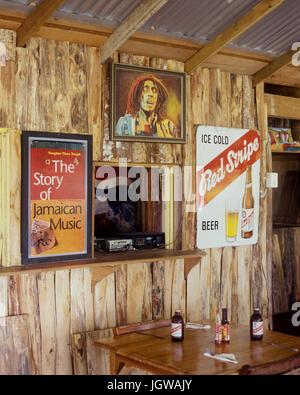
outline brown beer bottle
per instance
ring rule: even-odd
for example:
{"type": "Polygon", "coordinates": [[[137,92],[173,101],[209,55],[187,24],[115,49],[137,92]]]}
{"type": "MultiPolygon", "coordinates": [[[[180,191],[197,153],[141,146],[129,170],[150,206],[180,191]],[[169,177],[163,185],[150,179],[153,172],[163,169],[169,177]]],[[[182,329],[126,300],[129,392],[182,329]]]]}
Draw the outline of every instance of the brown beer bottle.
{"type": "Polygon", "coordinates": [[[242,238],[247,239],[253,237],[254,219],[254,200],[252,192],[252,170],[251,166],[248,166],[246,172],[246,177],[245,190],[242,202],[242,211],[241,234],[242,238]]]}
{"type": "Polygon", "coordinates": [[[222,319],[221,323],[222,327],[222,343],[230,343],[230,326],[227,317],[227,308],[223,308],[222,311],[222,319]]]}
{"type": "Polygon", "coordinates": [[[177,342],[183,341],[184,337],[184,322],[182,317],[180,314],[180,310],[175,310],[175,315],[172,317],[171,322],[171,335],[172,341],[177,342]]]}
{"type": "Polygon", "coordinates": [[[250,334],[251,340],[261,340],[263,337],[263,321],[259,308],[255,308],[253,313],[250,319],[250,334]]]}

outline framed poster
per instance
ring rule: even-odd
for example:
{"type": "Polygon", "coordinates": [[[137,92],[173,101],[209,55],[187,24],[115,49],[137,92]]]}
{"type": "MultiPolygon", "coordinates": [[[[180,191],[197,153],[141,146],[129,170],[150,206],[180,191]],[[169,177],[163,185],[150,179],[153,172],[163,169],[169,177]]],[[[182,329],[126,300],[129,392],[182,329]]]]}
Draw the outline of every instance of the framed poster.
{"type": "Polygon", "coordinates": [[[63,134],[23,131],[22,136],[22,230],[22,264],[29,264],[89,258],[92,256],[92,155],[92,135],[63,134]]]}
{"type": "Polygon", "coordinates": [[[197,248],[208,248],[256,244],[258,239],[260,184],[260,135],[258,131],[245,129],[238,129],[204,126],[198,126],[196,134],[196,146],[197,152],[196,156],[197,220],[197,248]]]}
{"type": "Polygon", "coordinates": [[[111,136],[112,140],[155,142],[184,143],[186,139],[186,93],[186,78],[184,73],[174,72],[134,66],[122,64],[112,64],[111,93],[112,93],[111,120],[111,136]]]}

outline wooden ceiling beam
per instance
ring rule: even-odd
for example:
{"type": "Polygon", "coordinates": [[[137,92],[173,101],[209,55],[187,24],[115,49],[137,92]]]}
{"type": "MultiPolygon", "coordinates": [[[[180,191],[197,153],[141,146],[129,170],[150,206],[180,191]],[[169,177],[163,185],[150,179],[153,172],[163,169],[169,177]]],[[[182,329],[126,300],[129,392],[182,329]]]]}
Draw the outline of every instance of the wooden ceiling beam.
{"type": "Polygon", "coordinates": [[[270,84],[266,83],[265,86],[265,93],[274,95],[287,96],[296,98],[300,98],[300,88],[289,86],[278,85],[274,84],[270,84]]]}
{"type": "Polygon", "coordinates": [[[29,15],[22,24],[17,30],[17,47],[23,47],[26,43],[33,35],[46,21],[65,0],[45,0],[36,7],[32,14],[29,15]]]}
{"type": "Polygon", "coordinates": [[[282,4],[286,0],[263,0],[241,18],[204,47],[185,62],[185,72],[190,73],[214,55],[218,53],[220,50],[233,41],[244,32],[255,24],[282,4]]]}
{"type": "Polygon", "coordinates": [[[252,77],[252,84],[254,88],[256,85],[270,77],[273,74],[291,63],[294,52],[293,50],[289,50],[279,57],[274,60],[270,63],[255,73],[252,77]]]}
{"type": "Polygon", "coordinates": [[[118,50],[125,42],[159,10],[162,6],[166,4],[168,0],[144,0],[123,22],[111,35],[107,40],[101,47],[101,62],[103,63],[112,56],[114,52],[118,50]]]}

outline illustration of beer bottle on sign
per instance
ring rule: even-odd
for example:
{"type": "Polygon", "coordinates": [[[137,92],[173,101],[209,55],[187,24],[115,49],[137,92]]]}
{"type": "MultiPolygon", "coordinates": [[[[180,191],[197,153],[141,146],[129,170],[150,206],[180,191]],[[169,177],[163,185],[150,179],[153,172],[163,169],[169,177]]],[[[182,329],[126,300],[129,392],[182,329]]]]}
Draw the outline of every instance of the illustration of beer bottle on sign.
{"type": "Polygon", "coordinates": [[[260,158],[260,137],[259,132],[254,130],[198,126],[197,131],[197,227],[197,248],[206,248],[254,244],[258,241],[259,190],[260,158]]]}
{"type": "Polygon", "coordinates": [[[246,172],[246,178],[244,194],[242,200],[242,204],[241,211],[239,205],[240,201],[238,199],[232,198],[232,200],[226,200],[225,220],[226,232],[226,239],[229,243],[236,240],[239,221],[240,220],[241,224],[241,237],[245,239],[249,239],[253,236],[254,220],[254,198],[252,192],[252,179],[251,166],[248,166],[246,172]],[[236,201],[236,206],[232,203],[236,201]],[[241,213],[241,219],[240,216],[240,211],[241,213]]]}

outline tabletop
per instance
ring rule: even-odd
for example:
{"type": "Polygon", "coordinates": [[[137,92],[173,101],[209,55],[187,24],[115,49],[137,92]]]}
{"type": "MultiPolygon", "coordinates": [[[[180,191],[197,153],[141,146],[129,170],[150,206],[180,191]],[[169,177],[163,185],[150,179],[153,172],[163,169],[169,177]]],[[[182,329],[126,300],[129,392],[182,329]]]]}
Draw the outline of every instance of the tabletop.
{"type": "Polygon", "coordinates": [[[156,374],[168,374],[201,375],[234,374],[245,365],[255,366],[270,362],[284,359],[292,356],[300,352],[300,338],[273,331],[265,331],[262,341],[251,341],[249,327],[237,325],[231,325],[231,340],[229,344],[214,345],[214,325],[212,324],[210,329],[184,329],[184,340],[180,342],[173,342],[170,337],[170,327],[157,328],[137,333],[126,334],[95,341],[95,345],[110,350],[111,360],[111,375],[116,373],[120,362],[141,368],[156,374]],[[237,364],[223,362],[204,356],[206,352],[217,354],[224,353],[233,353],[237,360],[237,364]],[[294,352],[291,348],[299,350],[294,352]]]}

